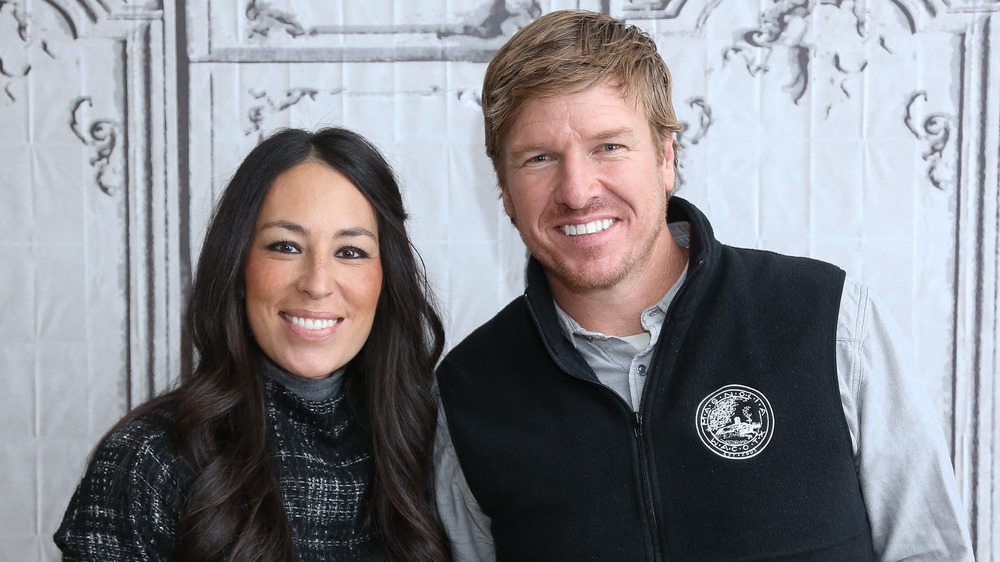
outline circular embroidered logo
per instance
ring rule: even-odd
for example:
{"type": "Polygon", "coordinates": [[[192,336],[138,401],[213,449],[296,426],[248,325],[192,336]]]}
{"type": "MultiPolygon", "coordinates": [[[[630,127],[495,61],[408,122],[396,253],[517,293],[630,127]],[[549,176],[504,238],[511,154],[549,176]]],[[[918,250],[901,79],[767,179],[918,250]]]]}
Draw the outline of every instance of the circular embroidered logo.
{"type": "Polygon", "coordinates": [[[769,402],[761,392],[746,386],[733,384],[722,387],[702,400],[696,411],[696,421],[698,433],[702,441],[711,451],[725,458],[738,459],[750,458],[761,452],[768,444],[773,434],[773,413],[769,402]]]}

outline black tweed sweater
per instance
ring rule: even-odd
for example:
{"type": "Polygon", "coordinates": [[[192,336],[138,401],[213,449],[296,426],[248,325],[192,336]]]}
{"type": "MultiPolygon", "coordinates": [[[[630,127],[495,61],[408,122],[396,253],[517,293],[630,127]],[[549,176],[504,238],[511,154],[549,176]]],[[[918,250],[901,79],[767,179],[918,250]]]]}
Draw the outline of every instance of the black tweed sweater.
{"type": "MultiPolygon", "coordinates": [[[[281,468],[279,483],[288,520],[295,536],[297,550],[302,561],[349,560],[386,560],[381,544],[364,528],[372,462],[340,390],[339,372],[334,378],[311,382],[271,369],[267,383],[268,415],[275,447],[274,454],[281,468]]],[[[110,436],[96,451],[54,538],[66,560],[111,561],[174,561],[175,531],[181,505],[194,476],[177,454],[172,439],[174,419],[167,411],[155,411],[130,423],[110,436]]]]}

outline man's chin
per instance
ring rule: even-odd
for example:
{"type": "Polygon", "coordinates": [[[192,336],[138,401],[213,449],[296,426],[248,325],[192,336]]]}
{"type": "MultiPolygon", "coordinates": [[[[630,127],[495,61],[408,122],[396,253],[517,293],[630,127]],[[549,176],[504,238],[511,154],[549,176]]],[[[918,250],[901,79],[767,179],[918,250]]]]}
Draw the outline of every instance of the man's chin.
{"type": "Polygon", "coordinates": [[[539,259],[550,281],[550,284],[554,282],[575,293],[584,293],[605,290],[612,288],[622,281],[625,275],[622,271],[595,263],[588,262],[581,265],[572,265],[561,263],[548,263],[539,259]]]}

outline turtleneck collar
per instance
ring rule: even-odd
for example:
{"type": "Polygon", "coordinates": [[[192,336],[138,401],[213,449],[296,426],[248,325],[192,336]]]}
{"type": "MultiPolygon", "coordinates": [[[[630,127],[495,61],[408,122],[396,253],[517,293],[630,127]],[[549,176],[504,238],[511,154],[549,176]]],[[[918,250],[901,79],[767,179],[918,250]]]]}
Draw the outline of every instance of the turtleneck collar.
{"type": "Polygon", "coordinates": [[[265,361],[264,374],[270,379],[276,382],[293,394],[305,400],[312,401],[322,401],[336,397],[340,391],[346,366],[335,371],[328,377],[321,379],[312,379],[295,375],[275,365],[269,361],[265,361]]]}

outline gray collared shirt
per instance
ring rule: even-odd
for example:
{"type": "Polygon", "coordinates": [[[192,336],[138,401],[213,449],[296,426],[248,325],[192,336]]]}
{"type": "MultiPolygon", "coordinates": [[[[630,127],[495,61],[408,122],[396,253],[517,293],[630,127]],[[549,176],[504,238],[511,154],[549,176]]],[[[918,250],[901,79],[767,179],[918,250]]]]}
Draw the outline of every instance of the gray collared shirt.
{"type": "Polygon", "coordinates": [[[623,337],[609,335],[584,329],[556,303],[555,309],[563,331],[594,371],[601,383],[615,391],[637,412],[649,365],[665,319],[667,310],[687,274],[687,265],[681,276],[664,297],[653,306],[643,311],[640,320],[644,333],[623,337]]]}
{"type": "MultiPolygon", "coordinates": [[[[654,305],[643,311],[640,320],[644,332],[626,337],[613,336],[586,330],[556,303],[555,308],[562,330],[594,371],[601,383],[615,391],[632,407],[633,411],[638,411],[642,391],[651,359],[670,304],[687,277],[688,268],[686,264],[682,273],[665,295],[654,305]]],[[[672,237],[682,247],[686,248],[690,245],[689,237],[690,225],[686,222],[675,222],[668,225],[672,237]]]]}

